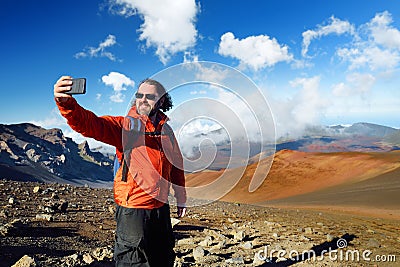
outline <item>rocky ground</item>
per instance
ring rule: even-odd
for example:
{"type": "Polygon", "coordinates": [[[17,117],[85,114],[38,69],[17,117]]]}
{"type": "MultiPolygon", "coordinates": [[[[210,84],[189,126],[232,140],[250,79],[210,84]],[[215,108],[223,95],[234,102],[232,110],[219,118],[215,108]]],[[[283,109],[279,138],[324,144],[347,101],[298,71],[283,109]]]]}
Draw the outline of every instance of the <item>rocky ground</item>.
{"type": "MultiPolygon", "coordinates": [[[[373,266],[400,266],[400,221],[346,214],[330,213],[325,211],[293,210],[253,206],[234,203],[216,202],[211,204],[190,208],[186,217],[174,226],[176,237],[176,266],[373,266]]],[[[115,210],[111,190],[65,185],[0,180],[0,266],[113,266],[112,255],[115,224],[114,217],[115,210]]]]}

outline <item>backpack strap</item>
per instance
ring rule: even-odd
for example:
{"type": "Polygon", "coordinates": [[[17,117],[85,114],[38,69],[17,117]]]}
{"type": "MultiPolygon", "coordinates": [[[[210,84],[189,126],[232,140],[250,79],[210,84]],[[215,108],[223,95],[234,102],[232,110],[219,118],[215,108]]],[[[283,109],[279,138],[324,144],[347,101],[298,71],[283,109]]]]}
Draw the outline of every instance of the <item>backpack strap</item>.
{"type": "MultiPolygon", "coordinates": [[[[122,167],[122,175],[121,179],[123,182],[127,182],[127,176],[129,169],[127,165],[128,165],[124,156],[125,152],[123,154],[122,152],[122,157],[121,162],[122,166],[119,166],[120,164],[117,157],[116,158],[114,162],[114,177],[115,177],[117,170],[121,167],[122,167]],[[118,163],[118,165],[115,164],[118,163]],[[117,165],[118,167],[116,168],[117,165]]],[[[168,135],[169,137],[173,148],[175,144],[175,140],[172,129],[169,125],[165,124],[163,126],[163,131],[145,132],[142,134],[151,136],[168,135]]],[[[131,121],[132,123],[131,130],[135,130],[139,131],[141,125],[140,121],[133,118],[129,116],[127,116],[131,121]]],[[[130,147],[125,150],[125,151],[129,151],[129,155],[134,147],[130,147]]]]}
{"type": "Polygon", "coordinates": [[[174,135],[172,128],[167,124],[164,124],[163,126],[164,130],[164,134],[168,135],[170,139],[170,141],[172,145],[173,148],[175,144],[175,140],[174,135]]]}
{"type": "Polygon", "coordinates": [[[122,158],[123,156],[122,161],[122,175],[121,179],[123,182],[127,182],[127,177],[128,169],[126,161],[123,155],[122,158]]]}

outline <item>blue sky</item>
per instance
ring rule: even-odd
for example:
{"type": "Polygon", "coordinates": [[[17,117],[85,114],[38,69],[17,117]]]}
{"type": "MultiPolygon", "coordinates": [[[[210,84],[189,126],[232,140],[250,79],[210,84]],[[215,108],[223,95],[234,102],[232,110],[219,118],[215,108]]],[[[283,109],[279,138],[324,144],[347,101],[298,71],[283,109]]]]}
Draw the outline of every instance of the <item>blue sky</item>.
{"type": "MultiPolygon", "coordinates": [[[[124,115],[138,82],[169,67],[185,62],[208,61],[220,63],[237,69],[254,81],[266,98],[276,123],[276,135],[297,134],[309,124],[349,124],[362,121],[400,128],[400,6],[397,1],[378,0],[364,1],[296,1],[230,1],[194,0],[140,1],[125,0],[91,1],[25,1],[3,0],[0,5],[1,62],[0,73],[2,93],[1,102],[0,123],[32,122],[46,128],[60,127],[68,135],[78,138],[67,126],[56,110],[52,94],[53,83],[62,75],[87,78],[87,94],[75,97],[81,105],[99,115],[124,115]]],[[[195,96],[205,95],[218,100],[223,95],[216,92],[188,88],[173,95],[177,107],[181,102],[195,96]]]]}

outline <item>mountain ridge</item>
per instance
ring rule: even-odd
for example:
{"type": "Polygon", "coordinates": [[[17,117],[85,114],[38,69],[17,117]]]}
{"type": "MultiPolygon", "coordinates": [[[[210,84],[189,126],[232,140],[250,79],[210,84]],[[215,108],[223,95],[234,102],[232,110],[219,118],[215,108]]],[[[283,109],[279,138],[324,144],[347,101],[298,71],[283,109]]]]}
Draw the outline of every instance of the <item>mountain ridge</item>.
{"type": "Polygon", "coordinates": [[[7,125],[0,124],[0,168],[3,178],[30,181],[69,183],[75,185],[91,184],[96,185],[106,184],[112,182],[112,159],[99,152],[95,152],[91,151],[86,141],[80,144],[76,144],[71,138],[65,137],[61,130],[56,128],[50,129],[45,129],[30,123],[15,124],[7,125]]]}

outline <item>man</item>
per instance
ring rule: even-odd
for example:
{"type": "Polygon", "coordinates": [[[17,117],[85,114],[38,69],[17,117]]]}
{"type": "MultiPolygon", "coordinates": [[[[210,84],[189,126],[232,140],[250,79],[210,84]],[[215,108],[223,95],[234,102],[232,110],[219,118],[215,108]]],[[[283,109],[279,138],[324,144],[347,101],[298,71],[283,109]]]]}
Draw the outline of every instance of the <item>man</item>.
{"type": "Polygon", "coordinates": [[[168,201],[168,195],[171,183],[174,190],[178,208],[177,212],[179,217],[184,217],[186,210],[186,195],[182,156],[172,130],[166,123],[168,117],[161,111],[168,111],[172,106],[172,102],[164,87],[159,82],[149,79],[144,80],[139,86],[136,95],[136,99],[126,117],[120,116],[97,116],[92,112],[81,107],[73,97],[67,93],[72,87],[72,76],[62,76],[54,86],[54,95],[56,103],[61,113],[66,119],[71,128],[85,136],[90,137],[108,144],[115,146],[118,159],[120,166],[114,177],[114,198],[117,205],[116,214],[117,227],[116,231],[114,257],[117,266],[173,266],[175,255],[173,248],[174,244],[168,201]]]}

